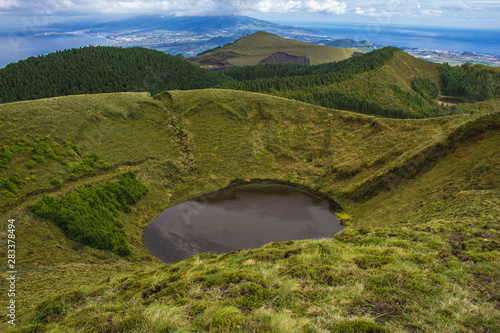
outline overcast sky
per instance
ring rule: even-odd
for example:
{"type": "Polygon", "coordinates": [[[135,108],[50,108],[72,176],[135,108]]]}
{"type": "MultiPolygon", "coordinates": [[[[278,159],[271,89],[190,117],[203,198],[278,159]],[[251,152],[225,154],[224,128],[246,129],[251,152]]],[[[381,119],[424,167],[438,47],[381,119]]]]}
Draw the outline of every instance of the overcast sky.
{"type": "Polygon", "coordinates": [[[499,20],[500,14],[500,0],[406,0],[368,0],[364,1],[346,0],[341,1],[327,0],[235,0],[191,0],[183,1],[171,0],[167,1],[151,0],[44,0],[38,1],[22,0],[0,0],[0,27],[40,26],[64,19],[78,17],[113,18],[143,14],[190,15],[221,15],[232,14],[245,15],[270,21],[284,21],[345,22],[373,22],[384,24],[433,25],[473,28],[500,28],[499,20]]]}

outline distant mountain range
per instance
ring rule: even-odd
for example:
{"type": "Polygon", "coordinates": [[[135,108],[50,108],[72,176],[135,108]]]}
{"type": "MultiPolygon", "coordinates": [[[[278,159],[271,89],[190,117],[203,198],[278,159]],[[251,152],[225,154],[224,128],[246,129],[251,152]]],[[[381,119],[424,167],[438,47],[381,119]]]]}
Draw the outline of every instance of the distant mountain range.
{"type": "Polygon", "coordinates": [[[139,33],[146,33],[159,30],[196,33],[202,35],[216,35],[225,36],[237,34],[246,34],[261,30],[277,33],[306,34],[317,33],[318,30],[298,28],[291,26],[284,26],[245,16],[227,15],[229,16],[184,16],[146,15],[142,15],[134,17],[106,23],[95,25],[88,28],[93,32],[120,32],[133,30],[139,33]]]}

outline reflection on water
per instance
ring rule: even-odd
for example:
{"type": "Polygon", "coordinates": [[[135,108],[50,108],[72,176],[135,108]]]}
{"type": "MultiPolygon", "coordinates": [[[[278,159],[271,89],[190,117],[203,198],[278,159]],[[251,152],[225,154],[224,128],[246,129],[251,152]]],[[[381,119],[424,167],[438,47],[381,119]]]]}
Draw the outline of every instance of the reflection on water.
{"type": "Polygon", "coordinates": [[[144,233],[145,246],[151,254],[166,263],[174,263],[199,252],[227,252],[239,249],[257,248],[267,243],[291,240],[331,237],[343,229],[332,211],[333,202],[303,190],[290,186],[278,184],[248,184],[229,188],[193,199],[167,209],[149,224],[144,233]]]}

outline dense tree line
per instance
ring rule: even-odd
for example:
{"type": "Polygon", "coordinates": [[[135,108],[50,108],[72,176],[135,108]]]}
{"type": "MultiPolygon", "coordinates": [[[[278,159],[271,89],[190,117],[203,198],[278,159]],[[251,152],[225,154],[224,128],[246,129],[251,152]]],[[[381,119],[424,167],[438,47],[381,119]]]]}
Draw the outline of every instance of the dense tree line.
{"type": "Polygon", "coordinates": [[[229,82],[221,85],[222,88],[259,92],[284,91],[328,85],[350,79],[359,74],[381,67],[389,60],[390,60],[399,49],[392,47],[385,48],[373,51],[363,56],[350,58],[343,61],[334,62],[311,66],[294,64],[266,64],[241,67],[227,71],[225,74],[239,82],[229,82]]]}
{"type": "Polygon", "coordinates": [[[412,84],[412,89],[418,93],[420,95],[426,100],[430,102],[435,102],[436,98],[437,98],[439,93],[439,89],[437,87],[433,82],[426,78],[420,77],[416,77],[412,84]]]}
{"type": "Polygon", "coordinates": [[[292,76],[301,76],[310,75],[312,66],[294,63],[271,63],[267,64],[261,64],[249,66],[236,67],[225,72],[225,74],[236,80],[241,82],[250,80],[272,78],[280,78],[292,76]]]}
{"type": "Polygon", "coordinates": [[[394,118],[421,118],[420,114],[405,111],[400,109],[396,109],[386,108],[377,103],[368,101],[364,99],[337,91],[322,91],[317,88],[312,91],[306,92],[297,92],[287,97],[301,101],[326,107],[357,112],[365,114],[394,118]]]}
{"type": "Polygon", "coordinates": [[[439,116],[441,114],[438,107],[433,107],[428,104],[420,95],[412,94],[411,91],[405,91],[401,88],[395,84],[391,84],[390,87],[393,91],[396,97],[402,104],[414,112],[411,112],[416,115],[416,118],[431,117],[439,116]]]}
{"type": "Polygon", "coordinates": [[[122,223],[115,218],[120,211],[130,212],[130,206],[138,202],[148,190],[145,186],[138,181],[132,171],[119,176],[119,180],[95,187],[91,185],[78,190],[61,199],[48,196],[44,196],[42,200],[30,208],[39,218],[45,218],[55,223],[71,240],[96,248],[111,251],[122,256],[130,254],[130,250],[126,241],[126,236],[122,223]]]}
{"type": "Polygon", "coordinates": [[[463,97],[475,101],[483,101],[500,96],[500,70],[482,65],[475,65],[468,63],[458,66],[453,67],[446,63],[441,66],[441,76],[443,84],[443,92],[447,95],[452,96],[463,97]]]}
{"type": "Polygon", "coordinates": [[[43,56],[33,57],[11,64],[0,70],[0,103],[68,95],[133,91],[147,91],[153,94],[166,90],[179,89],[195,89],[211,87],[232,80],[222,73],[213,72],[194,66],[181,56],[172,56],[159,51],[142,48],[135,48],[103,47],[99,46],[59,51],[43,56]]]}

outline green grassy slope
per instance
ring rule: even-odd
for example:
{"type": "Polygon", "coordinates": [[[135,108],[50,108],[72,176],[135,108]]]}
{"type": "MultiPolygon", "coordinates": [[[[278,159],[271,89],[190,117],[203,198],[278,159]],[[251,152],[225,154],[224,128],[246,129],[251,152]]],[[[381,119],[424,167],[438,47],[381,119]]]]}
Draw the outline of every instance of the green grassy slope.
{"type": "Polygon", "coordinates": [[[342,60],[349,58],[355,52],[363,52],[355,49],[323,46],[292,40],[283,38],[263,31],[259,31],[251,35],[246,36],[240,39],[235,42],[209,52],[205,52],[189,60],[193,63],[208,68],[216,68],[224,65],[225,60],[231,65],[237,67],[242,66],[255,65],[272,54],[278,52],[283,52],[293,56],[304,56],[309,59],[311,65],[342,60]]]}
{"type": "Polygon", "coordinates": [[[454,86],[456,91],[469,91],[470,98],[468,99],[459,94],[453,97],[442,95],[451,88],[445,88],[441,73],[445,67],[416,58],[395,48],[387,47],[361,56],[342,61],[315,66],[302,66],[294,64],[273,64],[241,67],[226,71],[227,75],[236,80],[218,86],[223,88],[259,92],[292,99],[332,108],[347,110],[384,117],[399,118],[419,118],[436,117],[454,114],[468,114],[484,110],[494,110],[498,102],[497,92],[500,83],[493,68],[473,66],[447,69],[452,74],[448,74],[447,84],[454,86]],[[432,87],[427,91],[414,87],[414,82],[420,82],[420,87],[432,87]],[[482,99],[476,98],[472,95],[480,95],[482,99]],[[485,101],[477,104],[478,100],[485,101]]]}
{"type": "Polygon", "coordinates": [[[225,83],[220,86],[226,88],[267,93],[327,107],[342,109],[385,117],[400,118],[420,118],[441,116],[453,113],[466,113],[467,111],[438,105],[434,95],[430,98],[424,98],[413,89],[413,83],[417,78],[426,82],[437,90],[442,87],[439,66],[411,56],[396,48],[389,47],[371,52],[363,56],[352,58],[342,61],[317,66],[281,65],[264,65],[241,67],[228,71],[227,75],[233,77],[236,81],[225,83]]]}
{"type": "Polygon", "coordinates": [[[334,89],[345,93],[349,93],[372,102],[378,103],[386,107],[407,109],[396,97],[390,87],[391,84],[395,84],[404,90],[410,92],[414,95],[418,94],[412,90],[412,83],[416,77],[423,77],[429,79],[440,89],[442,89],[439,67],[440,65],[416,58],[404,52],[396,52],[393,58],[388,61],[386,65],[379,69],[365,73],[355,78],[330,86],[323,89],[334,89]]]}
{"type": "Polygon", "coordinates": [[[7,218],[17,219],[18,301],[19,332],[38,327],[38,331],[129,331],[142,332],[181,329],[189,331],[385,331],[493,331],[498,320],[498,262],[499,144],[500,113],[497,105],[480,113],[419,120],[383,119],[323,108],[269,95],[237,91],[211,89],[205,90],[164,92],[152,98],[145,93],[129,93],[73,96],[0,105],[2,144],[20,147],[23,137],[33,142],[42,135],[51,138],[38,141],[60,144],[66,163],[79,163],[95,152],[110,167],[70,173],[66,166],[49,158],[30,169],[26,167],[34,151],[14,152],[8,168],[0,170],[5,179],[17,171],[22,179],[31,178],[14,195],[2,195],[1,238],[5,239],[7,218]],[[332,240],[291,242],[225,255],[200,255],[175,265],[165,266],[149,256],[143,248],[142,229],[167,206],[225,187],[235,180],[270,179],[308,186],[336,200],[352,218],[351,226],[332,240]],[[60,197],[86,185],[110,181],[126,170],[133,171],[150,192],[128,213],[120,213],[118,219],[123,223],[132,254],[126,258],[71,242],[53,223],[35,218],[28,207],[39,201],[43,193],[60,197]],[[67,142],[81,148],[81,154],[68,154],[67,142]],[[61,188],[49,184],[54,177],[62,181],[61,188]],[[82,287],[79,292],[67,292],[82,287]]]}

